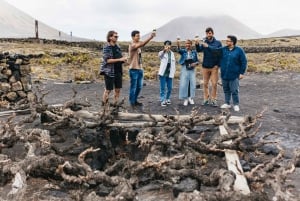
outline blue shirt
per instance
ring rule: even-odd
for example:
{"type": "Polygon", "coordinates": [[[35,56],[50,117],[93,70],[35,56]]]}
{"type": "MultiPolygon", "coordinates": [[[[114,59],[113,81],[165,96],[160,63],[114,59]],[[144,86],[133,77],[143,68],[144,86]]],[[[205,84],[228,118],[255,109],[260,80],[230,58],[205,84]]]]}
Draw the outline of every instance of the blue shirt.
{"type": "Polygon", "coordinates": [[[221,53],[221,59],[220,63],[221,73],[221,78],[227,80],[233,80],[239,78],[239,75],[245,73],[247,66],[247,59],[244,50],[240,47],[236,46],[231,50],[226,46],[225,46],[221,48],[215,48],[211,46],[209,46],[210,49],[221,53]]]}

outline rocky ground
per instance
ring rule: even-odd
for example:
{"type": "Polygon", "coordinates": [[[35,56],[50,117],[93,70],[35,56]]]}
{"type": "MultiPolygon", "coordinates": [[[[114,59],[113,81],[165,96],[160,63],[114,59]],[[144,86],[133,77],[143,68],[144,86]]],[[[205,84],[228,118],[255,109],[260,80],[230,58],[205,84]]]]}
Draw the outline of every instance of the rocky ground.
{"type": "MultiPolygon", "coordinates": [[[[300,130],[299,126],[300,110],[298,98],[300,86],[300,74],[291,72],[277,72],[269,74],[262,74],[250,73],[240,82],[241,108],[240,112],[229,111],[235,116],[242,116],[249,115],[259,117],[257,122],[262,124],[257,137],[265,135],[271,131],[279,133],[270,140],[279,140],[279,144],[286,150],[284,154],[284,160],[288,160],[292,158],[293,150],[300,147],[300,130]]],[[[144,107],[139,107],[131,108],[128,103],[128,81],[124,81],[124,86],[122,90],[122,96],[125,102],[121,111],[131,113],[168,114],[190,114],[192,110],[196,110],[201,114],[217,115],[223,112],[219,107],[201,106],[202,98],[202,84],[196,92],[195,105],[183,106],[181,100],[178,100],[178,80],[175,80],[173,94],[171,99],[172,104],[166,107],[160,107],[159,96],[158,81],[145,81],[144,86],[139,101],[143,103],[144,107]]],[[[47,104],[60,104],[72,99],[75,90],[77,93],[75,99],[91,103],[90,111],[99,111],[102,109],[101,100],[104,85],[102,81],[83,84],[68,82],[49,80],[34,80],[33,90],[39,95],[43,93],[48,92],[44,99],[47,104]]],[[[80,200],[83,198],[73,198],[72,191],[66,190],[71,187],[63,183],[55,185],[56,182],[52,179],[48,180],[44,178],[46,173],[35,172],[34,174],[27,178],[26,191],[22,198],[26,197],[27,200],[35,199],[40,200],[46,200],[50,198],[54,200],[80,200]],[[40,178],[39,174],[44,175],[40,178]]],[[[65,160],[71,156],[73,161],[83,148],[76,148],[72,146],[77,144],[76,139],[66,139],[62,144],[54,143],[58,140],[56,135],[51,134],[53,143],[52,150],[54,146],[57,153],[67,153],[65,160]]],[[[169,191],[152,191],[146,188],[140,188],[137,195],[138,200],[168,200],[173,199],[173,194],[169,191]]],[[[291,193],[297,197],[300,197],[300,170],[298,166],[293,173],[289,175],[285,183],[291,193]]],[[[3,148],[1,153],[8,155],[15,160],[25,157],[26,150],[21,141],[15,145],[12,149],[3,148]]],[[[6,201],[9,197],[10,185],[9,183],[1,188],[2,192],[0,198],[6,201]]],[[[278,154],[278,150],[264,145],[263,152],[272,155],[278,154]]],[[[219,88],[219,104],[223,104],[223,97],[221,85],[219,88]]],[[[70,134],[62,133],[60,135],[72,136],[75,131],[70,131],[70,134]]],[[[40,123],[36,121],[31,125],[39,127],[40,123]]],[[[23,119],[22,114],[14,120],[23,119]]],[[[7,175],[4,175],[2,182],[6,181],[7,175]]],[[[0,119],[5,122],[5,116],[0,119]]],[[[258,200],[268,200],[263,197],[258,200]]],[[[207,133],[211,133],[208,128],[207,133]]],[[[66,132],[66,130],[56,132],[66,132]]]]}
{"type": "MultiPolygon", "coordinates": [[[[231,109],[232,115],[238,116],[253,115],[265,111],[260,121],[263,123],[262,130],[266,132],[271,130],[280,132],[283,145],[286,145],[286,148],[294,148],[300,146],[300,129],[299,125],[300,115],[300,106],[298,101],[300,90],[300,74],[291,72],[277,72],[270,74],[263,74],[249,73],[240,83],[240,112],[235,112],[231,109]]],[[[202,98],[202,86],[200,83],[200,88],[196,90],[195,105],[190,105],[186,107],[182,105],[182,101],[178,99],[178,80],[174,80],[174,87],[171,100],[172,104],[166,107],[161,107],[159,100],[159,81],[144,81],[144,86],[140,95],[139,100],[145,106],[132,108],[128,105],[128,89],[129,83],[125,81],[121,96],[124,98],[125,102],[123,110],[129,112],[140,113],[163,114],[189,114],[194,107],[201,112],[199,113],[217,114],[221,113],[221,109],[217,107],[201,106],[202,98]]],[[[49,81],[45,81],[34,85],[50,91],[45,100],[50,104],[62,103],[71,98],[73,94],[72,87],[78,92],[77,98],[86,99],[92,103],[91,110],[97,111],[101,106],[101,98],[104,87],[103,82],[96,82],[88,84],[79,84],[49,81]]],[[[221,105],[224,99],[221,86],[218,86],[218,103],[221,105]]]]}
{"type": "MultiPolygon", "coordinates": [[[[280,133],[276,138],[286,150],[285,157],[290,158],[294,149],[299,148],[300,144],[300,107],[299,103],[300,85],[300,74],[291,72],[276,72],[269,74],[260,74],[252,73],[247,75],[240,83],[240,103],[241,112],[229,111],[236,116],[255,115],[263,112],[262,116],[259,120],[262,125],[259,132],[260,136],[272,131],[280,133]]],[[[166,107],[160,107],[159,96],[158,81],[145,81],[143,89],[139,99],[144,105],[143,107],[137,107],[133,109],[128,105],[128,83],[126,80],[122,91],[122,96],[125,100],[123,111],[131,113],[171,114],[190,114],[192,109],[196,109],[201,113],[206,113],[214,115],[222,113],[222,109],[209,106],[201,106],[202,98],[202,84],[196,92],[195,105],[183,106],[181,100],[178,100],[178,80],[175,80],[173,93],[171,98],[172,104],[166,107]]],[[[72,87],[78,92],[77,98],[86,99],[92,103],[91,111],[98,111],[101,107],[101,98],[104,86],[102,82],[98,82],[89,84],[81,84],[47,81],[35,85],[51,92],[45,98],[46,102],[53,104],[62,103],[71,98],[73,94],[72,87]]],[[[300,195],[300,169],[296,168],[295,172],[289,177],[288,183],[295,186],[293,193],[300,195]]],[[[221,85],[219,86],[218,104],[223,104],[223,97],[221,85]]]]}
{"type": "MultiPolygon", "coordinates": [[[[40,139],[36,140],[38,134],[27,139],[11,136],[7,134],[21,131],[18,127],[12,128],[8,126],[10,122],[8,116],[1,116],[0,133],[6,133],[1,137],[0,150],[0,168],[1,172],[0,187],[0,200],[11,200],[8,194],[13,192],[12,182],[20,165],[27,174],[19,176],[27,179],[25,191],[16,194],[24,200],[69,200],[82,200],[89,192],[89,185],[93,186],[92,182],[78,187],[63,180],[55,171],[58,165],[69,160],[75,170],[74,176],[81,174],[82,168],[76,167],[77,156],[86,148],[97,144],[94,139],[95,134],[99,135],[103,130],[95,132],[88,129],[87,133],[80,135],[80,129],[68,128],[61,128],[50,130],[51,146],[40,139]],[[54,153],[60,157],[44,168],[38,164],[33,166],[29,164],[35,155],[37,161],[44,156],[52,158],[54,153]],[[13,162],[11,166],[6,166],[10,158],[13,162]],[[30,153],[30,149],[36,149],[35,153],[30,153]],[[81,144],[79,137],[86,142],[81,144]],[[4,156],[9,156],[8,160],[4,156]]],[[[258,117],[258,124],[261,123],[257,138],[276,131],[277,135],[272,136],[269,140],[278,140],[280,145],[285,149],[283,160],[287,161],[292,158],[294,149],[299,149],[300,141],[300,108],[299,104],[300,80],[300,73],[276,70],[271,73],[249,73],[240,83],[241,112],[236,112],[229,110],[234,116],[244,116],[249,115],[258,117]]],[[[70,68],[66,71],[66,65],[60,61],[54,62],[46,57],[32,62],[32,71],[33,91],[40,95],[45,92],[50,92],[43,98],[47,104],[61,104],[71,99],[76,90],[76,100],[86,101],[90,103],[89,111],[102,111],[101,98],[104,87],[103,81],[95,78],[95,69],[86,70],[86,66],[97,66],[99,62],[99,55],[94,52],[96,60],[92,62],[89,57],[85,58],[86,54],[90,56],[91,52],[85,53],[75,60],[75,63],[70,63],[70,68]],[[84,78],[91,77],[92,82],[74,82],[74,74],[81,74],[82,70],[94,76],[83,76],[84,78]],[[81,59],[90,61],[85,67],[81,65],[81,59]],[[47,66],[53,62],[55,66],[47,66]]],[[[178,81],[177,78],[174,82],[174,88],[171,100],[172,104],[166,107],[160,107],[158,81],[152,80],[145,80],[143,89],[138,100],[144,104],[142,107],[131,108],[128,103],[128,91],[129,83],[125,79],[122,95],[125,101],[120,111],[127,113],[165,114],[191,114],[195,109],[200,114],[218,115],[224,112],[219,107],[201,106],[202,98],[202,85],[199,80],[200,87],[196,92],[195,105],[184,107],[181,100],[178,100],[178,81]]],[[[286,66],[292,66],[288,63],[281,61],[285,59],[292,62],[297,68],[299,61],[298,54],[291,54],[292,59],[280,53],[272,53],[270,60],[268,54],[259,55],[260,60],[250,54],[249,65],[255,61],[262,65],[270,66],[267,62],[275,62],[274,66],[279,66],[279,69],[287,69],[286,66]],[[285,68],[280,68],[281,64],[285,68]]],[[[171,200],[173,195],[170,191],[152,191],[146,188],[156,188],[152,186],[147,186],[140,188],[137,197],[141,200],[171,200]]],[[[15,53],[28,54],[34,51],[39,51],[43,54],[49,50],[54,51],[62,52],[59,47],[48,46],[45,51],[44,45],[30,45],[25,50],[23,44],[17,46],[4,44],[0,44],[0,49],[15,48],[15,53]]],[[[300,196],[300,169],[298,164],[294,172],[288,176],[285,185],[296,198],[300,196]]],[[[278,154],[278,150],[271,146],[263,146],[261,151],[271,158],[278,154]]],[[[87,157],[86,161],[96,169],[102,169],[99,161],[87,157]]],[[[42,126],[38,118],[33,123],[23,126],[31,128],[47,128],[42,126]]],[[[204,128],[205,139],[210,138],[213,132],[218,132],[218,129],[204,128]]],[[[223,95],[221,86],[219,86],[218,104],[223,104],[223,95]]],[[[13,120],[17,122],[29,115],[19,115],[13,120]]],[[[98,189],[92,189],[99,193],[105,193],[101,185],[98,189]]],[[[268,192],[270,201],[274,192],[268,192]]],[[[142,154],[133,149],[132,154],[142,154]]],[[[206,169],[214,168],[208,163],[206,169]]],[[[225,164],[222,158],[217,163],[225,164]]],[[[126,70],[123,77],[128,78],[126,70]]],[[[256,200],[268,200],[261,197],[256,200]]],[[[205,187],[201,186],[201,190],[206,191],[205,187]]],[[[257,69],[261,69],[261,65],[257,65],[257,69]]],[[[66,52],[71,51],[66,47],[66,52]]],[[[153,53],[149,56],[153,58],[153,53]]],[[[200,74],[197,79],[201,79],[200,74]]],[[[72,57],[66,59],[75,59],[72,57]]],[[[116,152],[121,150],[112,150],[116,152]]],[[[279,40],[283,43],[287,42],[279,40]]]]}

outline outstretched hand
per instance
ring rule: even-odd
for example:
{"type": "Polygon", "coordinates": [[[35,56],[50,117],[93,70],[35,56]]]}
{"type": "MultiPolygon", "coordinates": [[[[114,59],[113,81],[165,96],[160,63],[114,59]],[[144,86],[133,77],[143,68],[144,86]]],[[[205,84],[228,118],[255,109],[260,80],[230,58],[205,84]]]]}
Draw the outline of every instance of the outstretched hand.
{"type": "Polygon", "coordinates": [[[208,46],[208,44],[204,42],[203,44],[202,42],[203,47],[207,48],[208,46]]]}
{"type": "Polygon", "coordinates": [[[151,34],[151,38],[154,38],[156,36],[156,32],[153,31],[151,34]]]}

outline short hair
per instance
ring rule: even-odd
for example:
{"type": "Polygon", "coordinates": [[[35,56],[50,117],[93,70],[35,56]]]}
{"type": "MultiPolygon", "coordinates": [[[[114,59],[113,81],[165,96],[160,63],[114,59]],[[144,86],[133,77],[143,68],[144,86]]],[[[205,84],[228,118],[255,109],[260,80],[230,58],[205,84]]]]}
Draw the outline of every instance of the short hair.
{"type": "Polygon", "coordinates": [[[164,43],[164,45],[171,45],[172,44],[170,40],[166,40],[164,43]]]}
{"type": "Polygon", "coordinates": [[[233,35],[228,35],[227,38],[228,38],[232,41],[235,46],[237,42],[237,37],[233,35]]]}
{"type": "Polygon", "coordinates": [[[192,45],[193,44],[192,40],[188,39],[186,40],[186,44],[187,42],[191,44],[192,45]]]}
{"type": "Polygon", "coordinates": [[[111,37],[116,33],[118,33],[116,31],[112,30],[107,33],[107,37],[106,38],[107,42],[110,42],[110,37],[111,37]]]}
{"type": "Polygon", "coordinates": [[[207,27],[205,31],[206,33],[210,32],[214,33],[213,29],[211,27],[207,27]]]}
{"type": "Polygon", "coordinates": [[[141,33],[137,30],[133,30],[131,33],[131,37],[134,37],[135,35],[141,33]]]}

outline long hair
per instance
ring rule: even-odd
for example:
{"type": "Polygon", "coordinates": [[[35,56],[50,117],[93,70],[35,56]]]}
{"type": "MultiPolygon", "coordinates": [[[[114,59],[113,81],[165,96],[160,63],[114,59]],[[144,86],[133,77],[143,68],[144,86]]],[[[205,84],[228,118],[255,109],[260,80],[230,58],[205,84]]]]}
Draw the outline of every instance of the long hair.
{"type": "Polygon", "coordinates": [[[112,30],[108,32],[106,38],[107,42],[110,42],[110,37],[111,37],[116,33],[118,33],[116,31],[112,30]]]}

